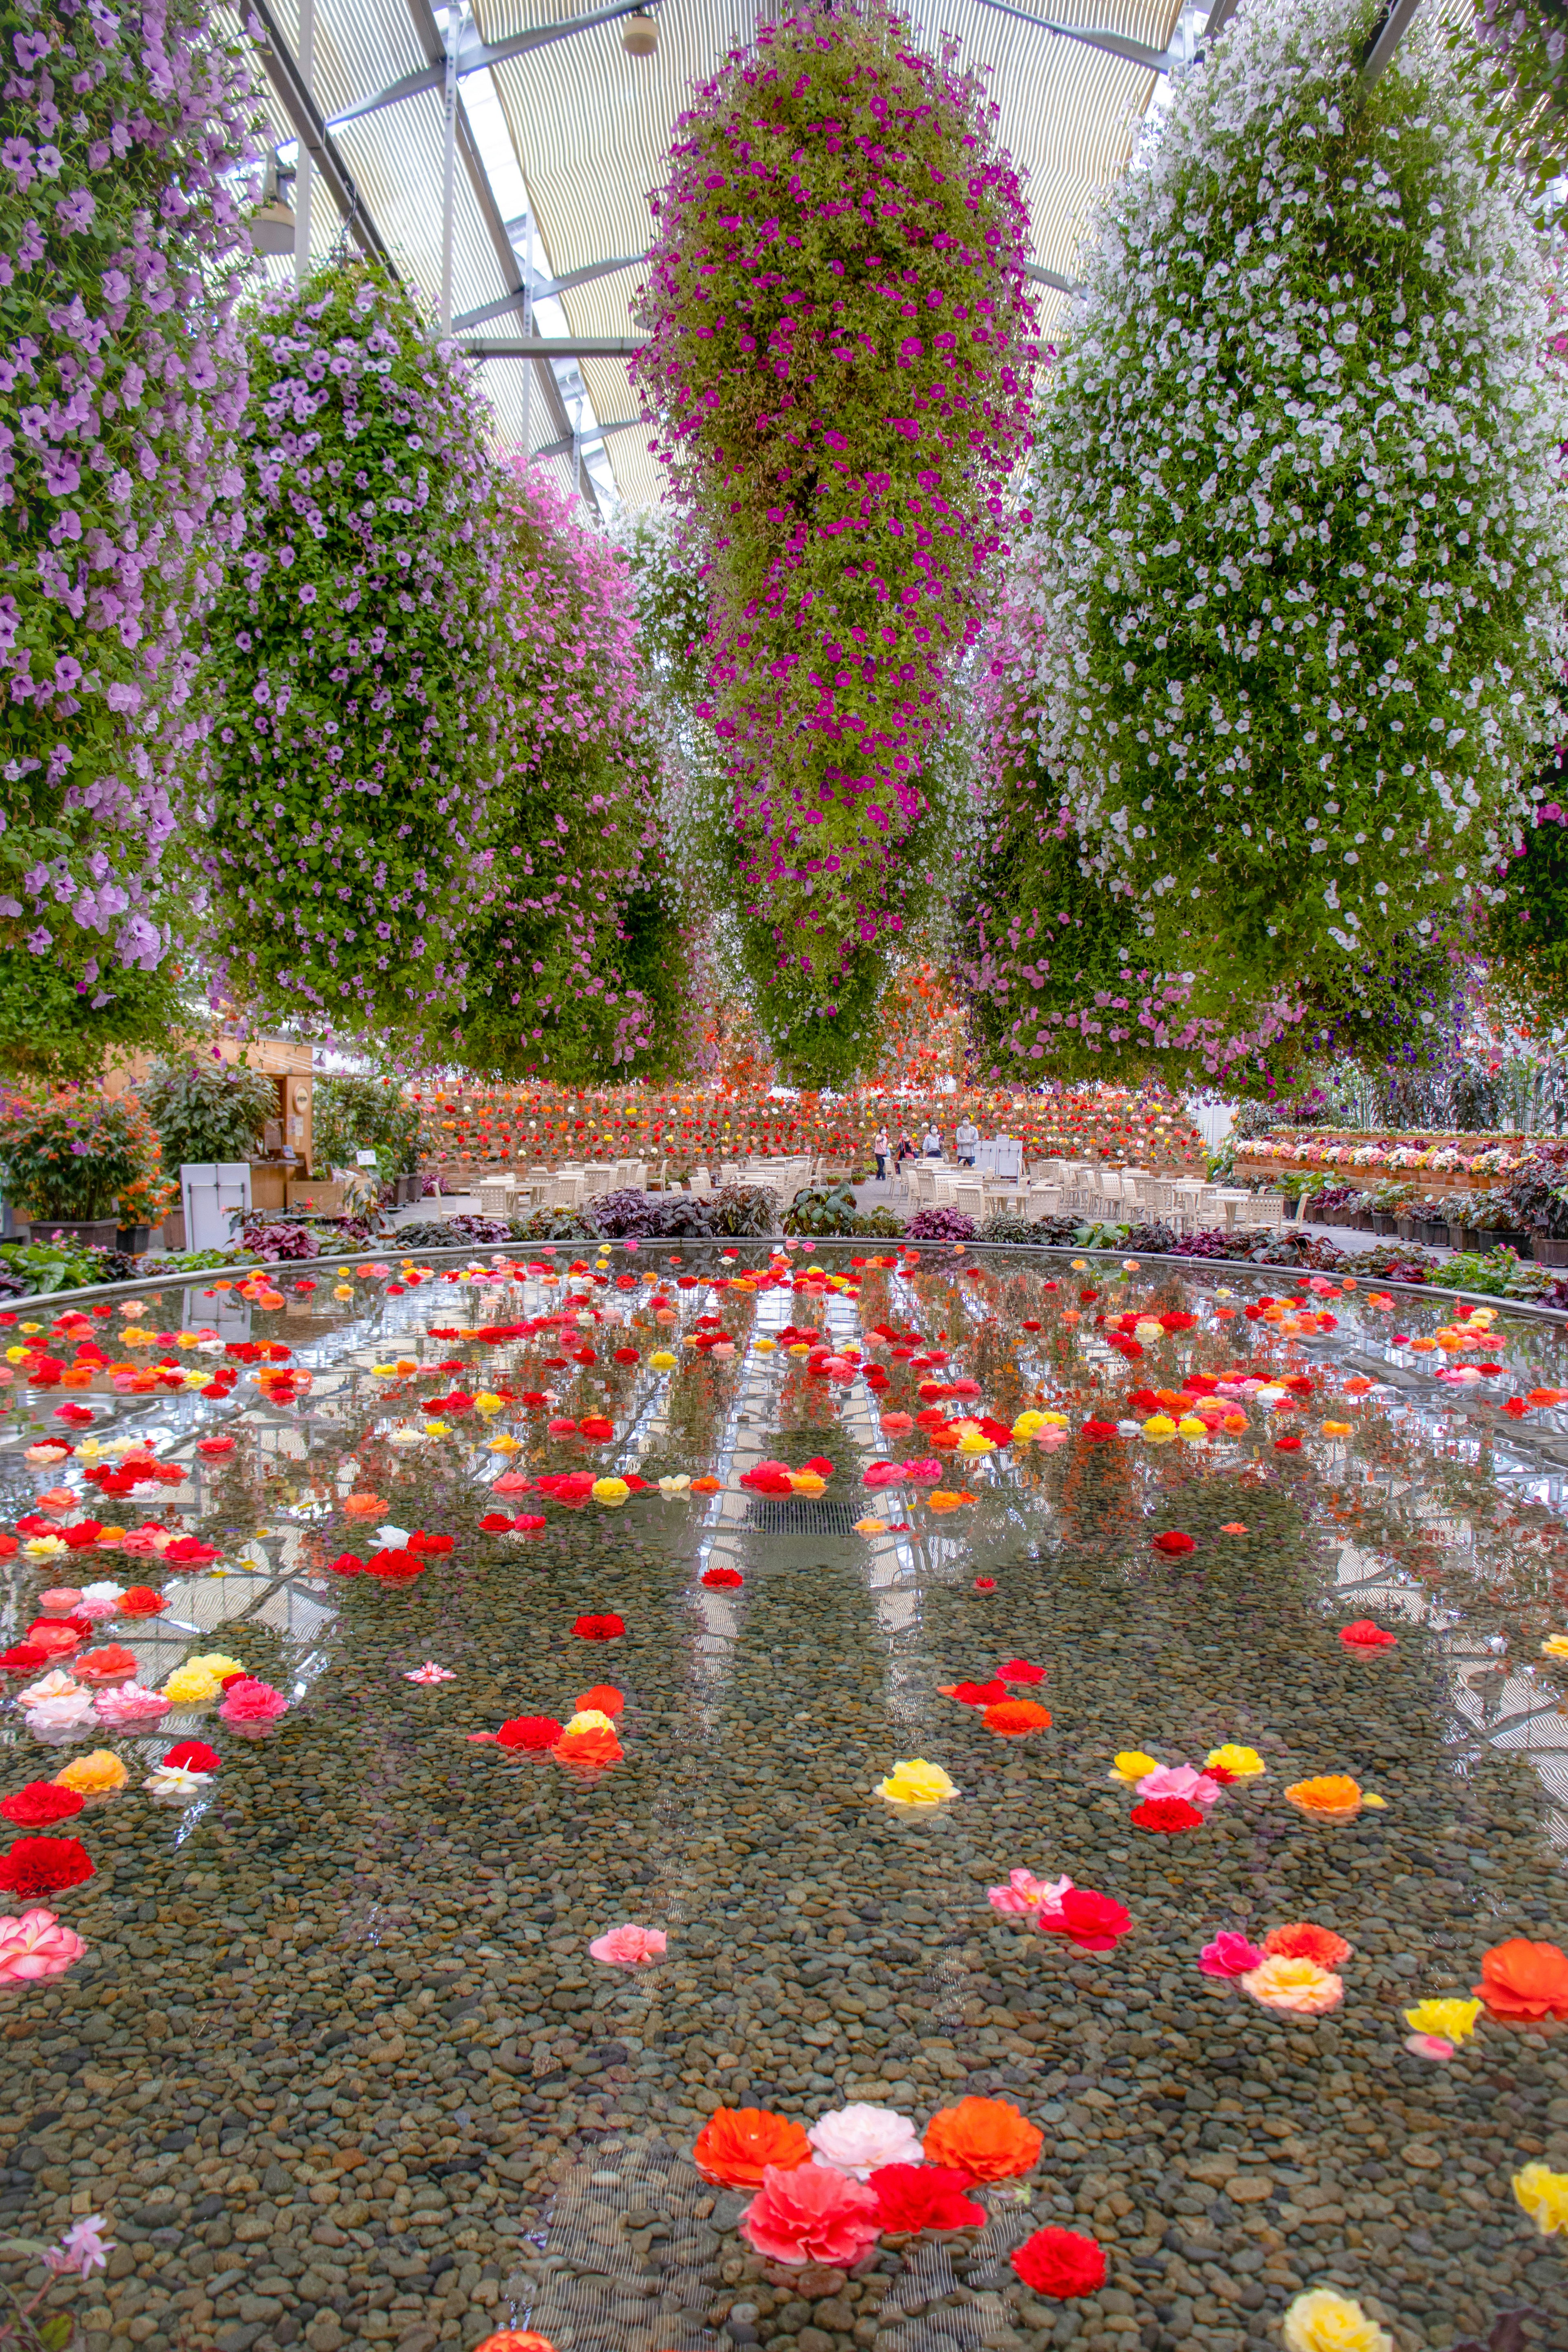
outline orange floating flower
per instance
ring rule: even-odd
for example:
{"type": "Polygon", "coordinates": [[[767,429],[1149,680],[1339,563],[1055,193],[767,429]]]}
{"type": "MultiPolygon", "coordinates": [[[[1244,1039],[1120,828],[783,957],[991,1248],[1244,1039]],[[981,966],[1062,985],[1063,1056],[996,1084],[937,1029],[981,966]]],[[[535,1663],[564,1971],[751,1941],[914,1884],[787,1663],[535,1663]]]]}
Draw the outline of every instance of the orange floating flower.
{"type": "Polygon", "coordinates": [[[353,1517],[367,1518],[374,1517],[384,1517],[390,1508],[385,1499],[369,1492],[358,1492],[348,1496],[342,1506],[345,1514],[353,1517]]]}
{"type": "Polygon", "coordinates": [[[765,2168],[791,2169],[812,2161],[814,2153],[803,2126],[770,2111],[749,2107],[734,2110],[721,2107],[712,2114],[695,2141],[691,2159],[700,2174],[710,2181],[732,2188],[760,2189],[765,2168]]]}
{"type": "Polygon", "coordinates": [[[1016,2179],[1029,2171],[1038,2159],[1044,2135],[1010,2103],[970,2096],[931,2116],[921,2142],[927,2163],[953,2168],[975,2184],[1016,2179]]]}
{"type": "Polygon", "coordinates": [[[1267,1954],[1279,1957],[1309,1959],[1326,1971],[1335,1969],[1351,1956],[1353,1947],[1334,1932],[1311,1922],[1294,1922],[1269,1930],[1263,1946],[1267,1954]]]}
{"type": "Polygon", "coordinates": [[[1513,1937],[1489,1950],[1482,1958],[1481,1982],[1471,1988],[1494,2019],[1529,2023],[1548,2017],[1568,2020],[1568,1957],[1555,1945],[1513,1937]]]}
{"type": "Polygon", "coordinates": [[[690,1483],[690,1491],[706,1494],[720,1491],[721,1483],[719,1479],[710,1475],[693,1477],[690,1483]]]}
{"type": "Polygon", "coordinates": [[[575,1703],[579,1712],[598,1711],[613,1717],[619,1715],[625,1707],[625,1696],[616,1686],[605,1684],[594,1686],[579,1695],[575,1703]]]}
{"type": "Polygon", "coordinates": [[[624,1753],[615,1731],[595,1727],[580,1732],[566,1732],[549,1752],[560,1764],[574,1769],[595,1771],[620,1760],[624,1753]]]}
{"type": "Polygon", "coordinates": [[[1283,1792],[1287,1801],[1309,1818],[1328,1822],[1348,1821],[1357,1816],[1363,1805],[1363,1792],[1359,1784],[1349,1775],[1318,1776],[1289,1786],[1283,1792]]]}
{"type": "Polygon", "coordinates": [[[1009,1698],[991,1705],[984,1708],[982,1719],[985,1728],[1005,1738],[1022,1738],[1049,1727],[1052,1721],[1051,1712],[1033,1701],[1009,1698]]]}

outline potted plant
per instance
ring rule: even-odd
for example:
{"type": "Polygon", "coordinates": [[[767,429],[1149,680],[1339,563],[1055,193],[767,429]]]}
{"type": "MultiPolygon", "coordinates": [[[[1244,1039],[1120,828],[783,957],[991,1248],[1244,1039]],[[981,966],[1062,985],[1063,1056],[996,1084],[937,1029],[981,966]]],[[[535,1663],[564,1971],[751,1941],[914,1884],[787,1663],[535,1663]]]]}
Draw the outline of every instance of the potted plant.
{"type": "Polygon", "coordinates": [[[84,1244],[107,1248],[146,1246],[153,1226],[161,1223],[173,1192],[160,1170],[157,1139],[145,1111],[133,1095],[113,1100],[72,1086],[43,1096],[18,1089],[0,1093],[0,1177],[6,1197],[26,1213],[38,1240],[60,1234],[84,1244]]]}

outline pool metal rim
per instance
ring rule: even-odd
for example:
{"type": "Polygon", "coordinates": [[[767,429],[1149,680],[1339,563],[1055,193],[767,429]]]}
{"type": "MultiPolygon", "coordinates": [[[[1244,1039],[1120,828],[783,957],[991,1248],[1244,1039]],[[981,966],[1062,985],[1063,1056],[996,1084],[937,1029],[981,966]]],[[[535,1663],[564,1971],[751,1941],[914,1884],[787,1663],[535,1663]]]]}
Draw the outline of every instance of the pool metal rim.
{"type": "MultiPolygon", "coordinates": [[[[158,1286],[201,1286],[205,1276],[237,1282],[256,1271],[309,1270],[311,1274],[350,1270],[395,1255],[402,1264],[458,1259],[466,1264],[482,1263],[503,1251],[503,1244],[464,1242],[398,1251],[394,1241],[389,1247],[369,1248],[345,1256],[254,1262],[249,1267],[154,1270],[117,1283],[43,1293],[0,1302],[0,1312],[50,1308],[70,1302],[102,1300],[158,1286]]],[[[1539,1302],[1451,1288],[1436,1282],[1411,1284],[1389,1276],[1353,1276],[1359,1286],[1395,1292],[1418,1299],[1436,1297],[1466,1301],[1537,1318],[1550,1325],[1568,1324],[1568,1308],[1551,1308],[1539,1302]]],[[[1073,1245],[975,1241],[962,1244],[963,1255],[1004,1254],[1022,1259],[1122,1261],[1121,1250],[1073,1245]]],[[[1188,1274],[1201,1268],[1229,1276],[1263,1276],[1313,1273],[1313,1269],[1258,1266],[1248,1260],[1201,1259],[1172,1254],[1137,1252],[1137,1268],[1166,1267],[1188,1274]]],[[[893,1245],[892,1236],[769,1236],[652,1237],[684,1248],[763,1248],[784,1237],[842,1249],[861,1243],[893,1245]]],[[[917,1250],[953,1256],[956,1245],[950,1241],[919,1239],[897,1244],[900,1251],[917,1250]]],[[[572,1243],[516,1244],[517,1249],[568,1248],[572,1243]]],[[[581,1246],[623,1248],[619,1239],[581,1246]]],[[[647,1237],[637,1237],[639,1250],[648,1245],[647,1237]]]]}

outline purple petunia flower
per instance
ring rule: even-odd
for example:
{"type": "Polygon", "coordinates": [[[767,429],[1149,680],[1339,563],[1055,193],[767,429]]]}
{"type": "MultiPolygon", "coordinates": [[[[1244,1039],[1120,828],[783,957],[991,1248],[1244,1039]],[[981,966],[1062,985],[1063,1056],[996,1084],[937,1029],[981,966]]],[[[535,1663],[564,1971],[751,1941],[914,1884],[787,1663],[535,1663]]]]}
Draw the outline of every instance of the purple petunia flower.
{"type": "Polygon", "coordinates": [[[56,205],[56,217],[62,229],[68,234],[82,233],[91,226],[96,215],[96,200],[89,189],[83,188],[73,191],[56,205]]]}

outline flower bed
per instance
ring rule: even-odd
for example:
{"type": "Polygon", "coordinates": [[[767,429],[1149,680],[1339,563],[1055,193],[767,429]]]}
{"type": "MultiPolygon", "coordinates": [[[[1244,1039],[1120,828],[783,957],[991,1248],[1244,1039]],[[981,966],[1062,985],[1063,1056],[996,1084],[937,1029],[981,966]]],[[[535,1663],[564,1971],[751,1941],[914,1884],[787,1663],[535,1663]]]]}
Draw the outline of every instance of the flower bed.
{"type": "Polygon", "coordinates": [[[1295,1169],[1353,1171],[1362,1181],[1382,1176],[1426,1179],[1431,1189],[1458,1192],[1488,1185],[1512,1173],[1533,1148],[1534,1139],[1520,1135],[1391,1130],[1311,1129],[1278,1131],[1236,1142],[1234,1159],[1238,1178],[1295,1169]]]}

